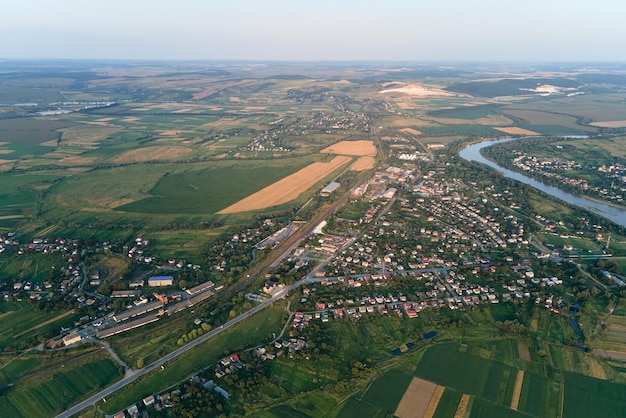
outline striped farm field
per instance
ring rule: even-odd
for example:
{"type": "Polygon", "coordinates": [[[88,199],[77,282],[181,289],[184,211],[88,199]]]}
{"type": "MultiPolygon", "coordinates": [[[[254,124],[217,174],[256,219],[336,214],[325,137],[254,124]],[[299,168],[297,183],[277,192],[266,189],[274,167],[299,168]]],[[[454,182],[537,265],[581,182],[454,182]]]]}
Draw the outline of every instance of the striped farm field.
{"type": "Polygon", "coordinates": [[[351,160],[351,158],[346,156],[336,156],[329,162],[316,162],[278,181],[218,212],[220,214],[228,214],[244,212],[263,209],[283,204],[298,198],[301,194],[333,172],[351,160]]]}
{"type": "Polygon", "coordinates": [[[105,358],[66,368],[49,376],[31,379],[16,386],[7,392],[5,396],[0,397],[0,405],[3,417],[26,417],[33,418],[54,416],[88,394],[94,392],[98,389],[106,386],[120,377],[119,369],[112,360],[105,358]]]}
{"type": "MultiPolygon", "coordinates": [[[[431,417],[436,407],[436,403],[434,408],[429,408],[433,397],[438,393],[439,399],[443,391],[443,387],[419,378],[413,378],[396,409],[395,416],[402,418],[422,418],[426,416],[426,412],[431,409],[431,417]],[[440,387],[442,389],[437,391],[440,387]]],[[[437,404],[439,401],[437,398],[437,404]]]]}

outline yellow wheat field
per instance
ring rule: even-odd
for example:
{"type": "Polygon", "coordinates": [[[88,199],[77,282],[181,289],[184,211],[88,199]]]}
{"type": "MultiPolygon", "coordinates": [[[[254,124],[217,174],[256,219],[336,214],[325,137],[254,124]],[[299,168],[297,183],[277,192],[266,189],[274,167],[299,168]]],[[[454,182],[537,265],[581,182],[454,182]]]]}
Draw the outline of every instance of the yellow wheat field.
{"type": "Polygon", "coordinates": [[[532,131],[526,129],[515,127],[492,127],[495,129],[502,132],[512,135],[540,135],[536,132],[532,131]]]}
{"type": "Polygon", "coordinates": [[[319,162],[313,163],[306,167],[278,181],[218,212],[220,214],[229,214],[249,211],[263,209],[278,205],[283,204],[295,199],[319,181],[338,168],[352,159],[345,156],[337,156],[332,161],[325,163],[319,162]]]}
{"type": "Polygon", "coordinates": [[[360,140],[356,141],[341,141],[326,148],[319,152],[326,153],[343,155],[364,156],[372,156],[376,155],[376,148],[372,141],[366,140],[360,140]]]}
{"type": "Polygon", "coordinates": [[[374,157],[368,156],[365,156],[361,157],[351,165],[349,169],[352,171],[362,171],[370,169],[374,167],[375,165],[375,161],[374,157]]]}

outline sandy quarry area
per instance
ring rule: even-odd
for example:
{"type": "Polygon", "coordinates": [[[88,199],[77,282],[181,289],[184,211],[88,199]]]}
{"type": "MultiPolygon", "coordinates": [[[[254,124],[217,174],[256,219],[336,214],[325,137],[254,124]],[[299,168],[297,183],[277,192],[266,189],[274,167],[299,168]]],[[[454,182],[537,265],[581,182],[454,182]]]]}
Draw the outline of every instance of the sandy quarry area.
{"type": "Polygon", "coordinates": [[[372,141],[366,140],[359,140],[357,141],[342,141],[328,147],[320,151],[322,153],[337,154],[341,155],[364,156],[372,156],[376,155],[376,148],[372,141]]]}
{"type": "Polygon", "coordinates": [[[404,83],[398,82],[392,84],[401,86],[379,91],[379,93],[383,94],[388,93],[401,93],[406,94],[412,96],[424,97],[437,96],[454,96],[457,94],[440,89],[436,88],[432,88],[426,87],[420,84],[412,83],[404,83]]]}
{"type": "Polygon", "coordinates": [[[220,214],[229,214],[262,209],[286,203],[295,199],[319,181],[338,168],[351,160],[348,156],[336,156],[334,159],[326,163],[319,162],[313,163],[294,173],[278,181],[218,212],[220,214]]]}
{"type": "Polygon", "coordinates": [[[536,132],[532,131],[521,128],[515,127],[492,127],[495,129],[502,132],[512,135],[540,135],[536,132]]]}

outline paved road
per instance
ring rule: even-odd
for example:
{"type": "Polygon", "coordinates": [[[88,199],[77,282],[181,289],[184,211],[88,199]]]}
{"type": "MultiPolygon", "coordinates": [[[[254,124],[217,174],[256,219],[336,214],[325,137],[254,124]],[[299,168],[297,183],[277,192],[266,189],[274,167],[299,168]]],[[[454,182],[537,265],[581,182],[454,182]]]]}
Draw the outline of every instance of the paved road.
{"type": "MultiPolygon", "coordinates": [[[[155,370],[172,360],[240,322],[248,318],[277,300],[285,296],[290,290],[303,284],[324,280],[307,278],[280,290],[271,298],[232,320],[192,341],[142,369],[127,371],[126,375],[119,381],[71,408],[56,417],[59,418],[67,418],[92,405],[138,379],[155,370]]],[[[322,221],[326,219],[334,212],[343,206],[348,200],[351,193],[357,187],[356,185],[304,227],[299,229],[292,237],[281,244],[278,250],[263,262],[261,270],[253,277],[239,281],[228,290],[235,291],[240,290],[257,278],[267,273],[274,264],[281,260],[288,254],[322,221]]]]}
{"type": "Polygon", "coordinates": [[[172,352],[160,359],[141,369],[127,372],[126,376],[119,381],[71,408],[57,416],[57,418],[68,418],[77,413],[114,393],[129,384],[164,365],[170,361],[190,350],[260,311],[274,302],[284,297],[293,288],[304,284],[304,280],[293,285],[284,288],[275,293],[272,298],[254,307],[248,311],[219,327],[205,334],[184,346],[172,352]]]}
{"type": "MultiPolygon", "coordinates": [[[[176,358],[222,332],[255,314],[280,299],[286,296],[291,290],[303,285],[335,279],[339,282],[339,278],[314,278],[306,275],[305,278],[279,290],[269,299],[263,302],[230,321],[192,341],[186,345],[175,350],[162,358],[139,370],[127,370],[126,376],[119,381],[115,383],[57,416],[56,418],[68,418],[75,414],[105,398],[124,387],[166,364],[168,362],[176,358]]],[[[410,270],[402,273],[421,272],[438,272],[448,270],[450,268],[433,268],[429,269],[410,270]]]]}

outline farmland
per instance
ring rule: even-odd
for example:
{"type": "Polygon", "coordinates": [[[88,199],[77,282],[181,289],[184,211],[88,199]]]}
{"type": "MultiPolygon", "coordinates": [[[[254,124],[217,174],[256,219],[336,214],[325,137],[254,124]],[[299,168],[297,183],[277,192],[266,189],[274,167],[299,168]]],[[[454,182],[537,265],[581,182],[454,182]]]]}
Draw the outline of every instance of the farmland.
{"type": "MultiPolygon", "coordinates": [[[[55,234],[76,234],[82,237],[122,240],[142,231],[157,231],[162,223],[194,224],[207,215],[234,225],[245,221],[256,210],[274,211],[276,205],[283,209],[300,206],[312,193],[306,190],[319,182],[303,183],[300,191],[251,206],[227,209],[232,205],[314,162],[325,162],[322,150],[354,155],[375,154],[368,119],[355,104],[335,106],[332,95],[343,98],[349,93],[359,100],[386,99],[406,105],[402,117],[393,117],[368,104],[369,116],[380,117],[390,126],[419,133],[425,142],[444,141],[451,136],[497,136],[500,132],[525,133],[534,126],[554,126],[536,133],[594,131],[598,128],[580,125],[578,118],[598,122],[618,120],[619,95],[607,95],[605,103],[584,96],[545,98],[511,96],[497,100],[450,94],[449,90],[469,92],[475,87],[521,93],[538,79],[455,84],[455,79],[439,78],[432,84],[388,80],[389,73],[372,67],[365,75],[382,79],[380,86],[362,85],[357,78],[342,84],[320,76],[339,76],[343,70],[316,69],[317,79],[308,78],[309,70],[297,67],[257,69],[258,74],[236,77],[237,70],[210,69],[200,75],[192,68],[182,70],[180,79],[167,79],[168,68],[107,68],[104,73],[92,68],[74,74],[56,73],[43,79],[68,84],[74,76],[84,85],[83,91],[64,92],[66,101],[99,100],[87,110],[68,103],[66,113],[32,117],[22,108],[19,118],[3,119],[0,124],[0,158],[6,171],[2,176],[3,184],[11,184],[9,195],[3,195],[0,229],[9,230],[19,226],[30,233],[56,225],[55,234]],[[369,149],[340,151],[342,144],[368,144],[369,149]],[[132,96],[136,85],[144,90],[139,100],[132,96]],[[293,72],[298,77],[284,77],[284,72],[293,72]],[[234,217],[229,213],[243,211],[248,213],[234,217]],[[533,102],[532,108],[519,102],[533,102]],[[146,214],[157,215],[147,220],[146,214]]],[[[11,86],[9,96],[17,103],[36,102],[43,110],[58,93],[33,99],[33,91],[21,79],[11,86]]],[[[361,159],[351,169],[366,170],[374,168],[374,160],[361,159]]],[[[553,84],[566,89],[578,82],[557,78],[553,84]]]]}
{"type": "MultiPolygon", "coordinates": [[[[595,398],[603,415],[620,408],[626,378],[623,291],[601,273],[626,267],[626,235],[615,226],[458,159],[457,151],[465,142],[508,135],[597,134],[594,138],[533,138],[535,157],[586,158],[591,170],[566,170],[591,183],[601,166],[620,172],[625,157],[622,125],[625,95],[620,84],[598,85],[583,72],[544,72],[531,77],[529,69],[489,71],[475,69],[426,71],[361,63],[343,65],[290,63],[247,65],[228,63],[144,63],[140,65],[91,63],[80,72],[57,70],[63,74],[1,73],[0,88],[10,103],[0,106],[0,291],[1,406],[11,416],[47,416],[62,410],[119,378],[124,368],[139,370],[207,331],[245,313],[279,286],[297,283],[280,302],[230,328],[97,404],[109,415],[175,384],[213,380],[233,395],[224,405],[225,414],[267,417],[440,417],[471,416],[536,417],[589,416],[595,398]],[[113,324],[110,314],[147,303],[186,300],[188,290],[209,280],[216,285],[208,300],[170,316],[165,308],[154,323],[105,339],[117,364],[90,337],[113,324]],[[78,333],[84,342],[56,353],[40,345],[61,332],[78,333]],[[172,276],[173,285],[160,289],[141,288],[141,298],[113,298],[158,275],[172,276]],[[223,373],[215,362],[236,352],[243,362],[223,373]],[[52,80],[65,88],[35,92],[31,87],[52,80]],[[333,180],[341,185],[329,195],[318,192],[333,180]],[[327,224],[311,232],[323,217],[327,224]]],[[[618,175],[602,187],[617,192],[623,180],[618,175]]],[[[214,397],[198,392],[177,406],[214,397]]]]}
{"type": "Polygon", "coordinates": [[[2,319],[0,323],[0,347],[5,348],[14,347],[18,347],[23,344],[28,346],[27,341],[34,340],[41,334],[51,336],[56,334],[62,326],[71,325],[78,317],[71,312],[38,312],[29,302],[23,302],[5,302],[0,304],[0,313],[2,319]]]}
{"type": "Polygon", "coordinates": [[[45,417],[62,411],[82,397],[117,380],[120,376],[118,367],[109,359],[102,358],[76,363],[62,369],[47,376],[33,377],[14,389],[7,390],[0,399],[4,416],[11,417],[27,416],[32,417],[45,417]]]}
{"type": "Polygon", "coordinates": [[[297,198],[312,186],[322,180],[352,159],[347,157],[337,156],[327,163],[318,162],[310,165],[289,176],[286,177],[275,183],[270,185],[224,209],[218,213],[225,214],[243,212],[264,209],[289,202],[297,198]]]}
{"type": "Polygon", "coordinates": [[[142,213],[156,213],[160,214],[177,213],[199,214],[214,213],[263,188],[291,174],[301,167],[274,167],[267,166],[263,167],[235,168],[228,167],[188,171],[164,176],[148,193],[155,196],[132,203],[116,207],[118,211],[142,213]]]}
{"type": "Polygon", "coordinates": [[[565,373],[565,385],[564,406],[563,415],[570,417],[584,417],[592,415],[610,415],[615,413],[615,411],[624,411],[626,408],[626,386],[603,380],[595,379],[581,375],[572,373],[565,373]]]}
{"type": "MultiPolygon", "coordinates": [[[[214,364],[227,352],[237,351],[246,348],[247,341],[254,341],[255,344],[263,340],[282,327],[284,320],[284,305],[280,304],[266,309],[248,321],[226,331],[215,338],[203,344],[182,357],[167,365],[163,371],[152,373],[136,384],[117,394],[100,407],[109,413],[114,413],[141,398],[176,383],[190,375],[214,364]]],[[[129,349],[136,353],[137,358],[143,358],[147,350],[153,350],[160,345],[158,341],[144,341],[132,336],[125,339],[126,344],[132,344],[129,349]]]]}

